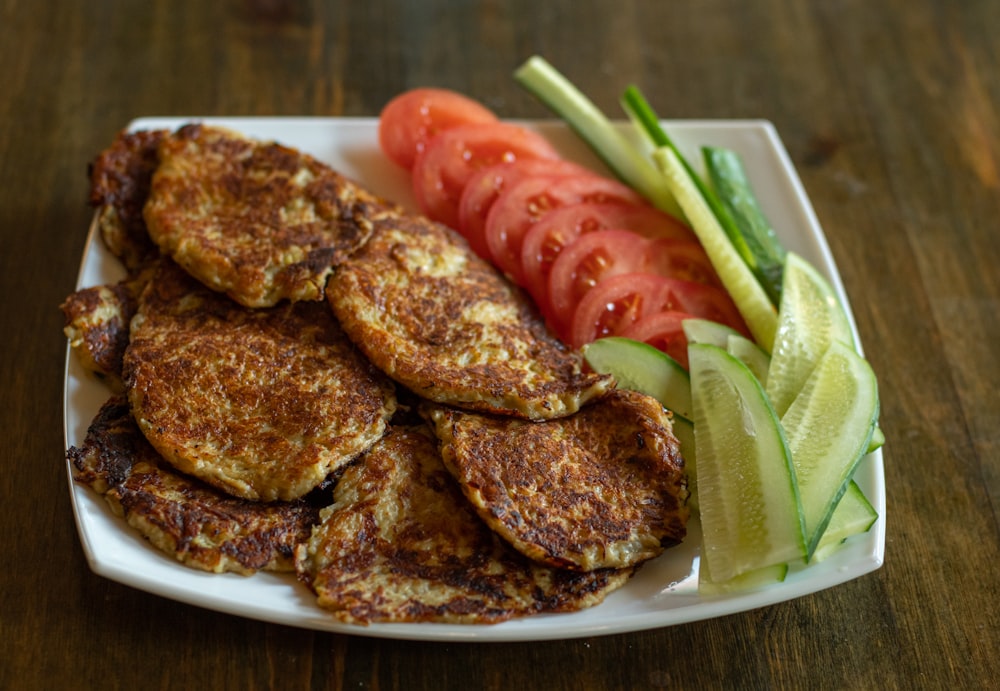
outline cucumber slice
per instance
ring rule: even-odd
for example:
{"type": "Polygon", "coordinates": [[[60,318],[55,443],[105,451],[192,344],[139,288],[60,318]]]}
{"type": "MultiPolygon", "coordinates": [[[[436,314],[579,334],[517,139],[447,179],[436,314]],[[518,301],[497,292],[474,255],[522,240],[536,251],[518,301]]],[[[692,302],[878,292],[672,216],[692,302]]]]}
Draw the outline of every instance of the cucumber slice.
{"type": "Polygon", "coordinates": [[[680,443],[681,454],[685,463],[685,471],[687,475],[689,492],[688,505],[694,510],[699,510],[699,505],[697,487],[697,471],[696,438],[693,424],[690,420],[674,415],[673,420],[673,433],[680,443]]]}
{"type": "Polygon", "coordinates": [[[701,343],[714,345],[721,348],[726,349],[728,344],[728,338],[732,335],[739,335],[739,332],[732,328],[714,321],[703,319],[685,319],[682,324],[688,343],[701,343]]]}
{"type": "Polygon", "coordinates": [[[643,152],[629,141],[625,136],[596,106],[591,100],[545,59],[537,55],[530,58],[514,72],[514,78],[523,87],[564,120],[577,133],[614,173],[617,177],[648,199],[654,206],[678,218],[682,217],[681,210],[666,184],[643,152]]]}
{"type": "Polygon", "coordinates": [[[806,553],[802,513],[790,451],[780,424],[759,383],[746,366],[720,348],[706,344],[693,344],[688,347],[698,462],[698,492],[703,539],[702,554],[715,581],[723,583],[743,574],[770,566],[804,559],[806,553]]]}
{"type": "Polygon", "coordinates": [[[803,510],[808,557],[815,551],[837,505],[847,488],[858,462],[866,455],[878,416],[879,405],[876,378],[867,362],[849,345],[835,340],[821,358],[799,394],[781,419],[791,452],[803,510]]]}
{"type": "Polygon", "coordinates": [[[659,147],[652,154],[654,161],[667,179],[669,187],[702,244],[724,286],[734,301],[756,342],[768,352],[772,349],[778,322],[776,312],[770,299],[746,263],[734,247],[728,236],[674,151],[668,147],[659,147]]]}
{"type": "Polygon", "coordinates": [[[738,333],[729,336],[726,343],[726,350],[735,357],[746,365],[765,389],[770,361],[769,356],[757,345],[738,333]]]}
{"type": "Polygon", "coordinates": [[[821,561],[839,549],[848,538],[868,531],[878,518],[878,514],[862,491],[855,482],[851,481],[848,486],[846,492],[834,511],[827,528],[824,532],[810,561],[815,562],[821,561]]]}
{"type": "Polygon", "coordinates": [[[596,372],[612,374],[620,387],[642,392],[655,398],[674,413],[690,420],[692,416],[690,377],[687,371],[669,355],[646,343],[621,337],[604,337],[583,346],[582,351],[585,360],[596,372]]]}
{"type": "Polygon", "coordinates": [[[768,377],[767,392],[777,413],[782,416],[804,385],[809,375],[832,342],[840,341],[854,346],[853,332],[846,313],[831,285],[817,270],[797,254],[791,252],[787,255],[782,296],[768,377]]]}
{"type": "Polygon", "coordinates": [[[789,569],[788,564],[777,564],[739,575],[727,581],[717,581],[712,576],[707,560],[703,558],[699,563],[699,593],[711,595],[739,592],[760,588],[784,581],[789,569]]]}

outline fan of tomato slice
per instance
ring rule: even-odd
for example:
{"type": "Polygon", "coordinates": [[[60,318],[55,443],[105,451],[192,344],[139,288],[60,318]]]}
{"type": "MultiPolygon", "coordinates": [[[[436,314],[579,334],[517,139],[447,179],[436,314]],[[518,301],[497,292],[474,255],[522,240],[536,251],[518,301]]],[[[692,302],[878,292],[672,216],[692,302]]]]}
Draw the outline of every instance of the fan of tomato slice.
{"type": "Polygon", "coordinates": [[[644,273],[625,273],[605,278],[586,293],[574,310],[570,328],[564,335],[567,341],[576,348],[604,336],[622,335],[631,327],[643,319],[660,312],[679,311],[701,318],[719,322],[746,334],[748,330],[731,299],[725,291],[714,286],[644,273]]]}
{"type": "Polygon", "coordinates": [[[536,158],[504,162],[481,169],[472,175],[462,191],[458,212],[460,232],[465,236],[474,250],[484,258],[492,261],[485,235],[486,220],[489,210],[504,189],[527,177],[545,175],[549,176],[586,174],[588,169],[564,159],[536,158]]]}
{"type": "Polygon", "coordinates": [[[644,199],[630,188],[619,182],[593,174],[566,176],[536,176],[524,179],[506,188],[490,208],[486,223],[486,237],[494,263],[517,283],[524,286],[524,280],[521,269],[521,259],[523,239],[532,226],[545,214],[553,209],[584,202],[611,202],[635,204],[645,204],[644,199]]]}
{"type": "Polygon", "coordinates": [[[513,124],[499,122],[495,123],[462,125],[444,130],[427,142],[423,151],[417,156],[412,171],[412,182],[417,203],[428,217],[456,229],[459,227],[459,203],[466,184],[478,170],[501,162],[525,159],[558,159],[560,154],[541,134],[513,124]]]}
{"type": "Polygon", "coordinates": [[[627,229],[646,237],[673,238],[697,243],[696,235],[688,227],[676,219],[647,204],[601,203],[584,203],[566,205],[548,212],[539,219],[524,236],[521,254],[521,271],[526,289],[535,297],[544,296],[548,293],[548,277],[553,263],[564,248],[583,234],[607,229],[627,229]]]}
{"type": "Polygon", "coordinates": [[[402,93],[389,101],[381,111],[378,132],[380,145],[384,153],[393,161],[407,170],[411,170],[416,158],[428,141],[442,131],[461,125],[498,122],[497,116],[489,109],[477,101],[453,91],[437,88],[416,88],[402,93]]]}

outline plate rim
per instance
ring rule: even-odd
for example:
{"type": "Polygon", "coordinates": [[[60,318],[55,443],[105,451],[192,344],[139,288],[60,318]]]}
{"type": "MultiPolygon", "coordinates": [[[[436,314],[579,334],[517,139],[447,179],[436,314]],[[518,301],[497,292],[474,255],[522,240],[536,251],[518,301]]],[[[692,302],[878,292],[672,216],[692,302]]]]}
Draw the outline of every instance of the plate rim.
{"type": "MultiPolygon", "coordinates": [[[[862,460],[860,484],[879,517],[864,538],[842,548],[858,553],[845,563],[822,571],[823,577],[800,577],[823,564],[812,565],[792,574],[790,581],[747,593],[707,596],[696,593],[697,554],[694,558],[694,575],[663,587],[654,597],[679,597],[692,602],[675,607],[615,616],[602,616],[614,602],[615,592],[604,603],[579,612],[535,615],[498,624],[385,623],[362,626],[338,622],[314,604],[312,616],[286,612],[255,602],[235,603],[213,591],[219,583],[248,579],[234,574],[210,574],[183,565],[153,547],[118,518],[99,495],[73,481],[72,464],[64,458],[73,514],[87,563],[92,573],[155,595],[218,612],[273,623],[335,633],[404,640],[471,642],[519,642],[580,638],[655,629],[754,610],[835,587],[879,569],[884,564],[886,511],[884,462],[881,448],[862,460]],[[101,535],[95,533],[96,514],[118,521],[128,547],[165,561],[166,568],[184,575],[184,581],[210,584],[207,590],[173,587],[171,583],[134,569],[125,568],[127,563],[106,558],[107,545],[99,544],[101,535]],[[695,579],[693,595],[683,582],[695,579]]],[[[764,119],[663,120],[687,155],[695,145],[684,135],[697,134],[743,133],[760,140],[782,174],[780,182],[797,204],[784,212],[798,216],[812,248],[821,260],[817,268],[829,279],[844,304],[860,349],[861,342],[851,305],[825,235],[803,185],[773,123],[764,119]]],[[[133,130],[157,127],[172,128],[195,121],[245,129],[280,130],[295,127],[363,128],[371,135],[379,120],[373,117],[146,116],[134,119],[122,129],[133,130]]],[[[85,373],[66,344],[63,398],[64,448],[80,442],[80,416],[85,430],[92,415],[74,409],[76,386],[94,385],[94,380],[85,373]]],[[[94,217],[82,255],[75,290],[83,287],[94,262],[107,264],[107,256],[101,247],[94,217]]],[[[251,577],[269,585],[291,585],[290,601],[315,598],[292,574],[259,573],[251,577]]],[[[566,124],[552,119],[510,119],[514,122],[564,137],[570,134],[566,124]]],[[[588,164],[601,168],[600,163],[576,142],[571,150],[588,164]]],[[[749,169],[760,164],[753,158],[745,160],[749,169]]]]}

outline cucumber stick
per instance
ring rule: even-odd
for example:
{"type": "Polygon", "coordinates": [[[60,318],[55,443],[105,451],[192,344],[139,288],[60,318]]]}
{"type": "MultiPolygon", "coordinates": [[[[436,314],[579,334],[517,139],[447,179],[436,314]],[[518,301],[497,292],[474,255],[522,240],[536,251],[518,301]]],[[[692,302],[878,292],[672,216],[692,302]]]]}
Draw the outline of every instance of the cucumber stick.
{"type": "Polygon", "coordinates": [[[675,152],[669,147],[661,147],[652,152],[653,159],[666,178],[669,186],[702,244],[724,286],[734,301],[757,343],[767,352],[771,352],[777,327],[777,313],[769,297],[746,263],[737,251],[675,152]]]}
{"type": "Polygon", "coordinates": [[[703,539],[702,556],[714,582],[727,582],[741,575],[771,566],[804,560],[806,552],[801,504],[790,451],[781,426],[759,383],[746,366],[722,349],[709,344],[690,344],[689,353],[696,448],[698,460],[698,493],[703,539]]]}
{"type": "Polygon", "coordinates": [[[702,150],[706,171],[720,203],[739,230],[746,248],[745,259],[775,305],[779,304],[786,251],[778,239],[774,230],[757,201],[739,155],[731,150],[717,147],[703,146],[702,150]]]}
{"type": "Polygon", "coordinates": [[[866,361],[850,346],[835,341],[821,358],[799,394],[781,419],[788,441],[800,494],[806,533],[807,555],[812,557],[837,506],[849,484],[858,462],[866,455],[878,416],[879,406],[875,375],[866,361]]]}
{"type": "Polygon", "coordinates": [[[523,87],[564,120],[590,147],[619,178],[649,200],[654,206],[678,218],[682,217],[680,208],[663,180],[645,154],[630,142],[621,130],[612,123],[595,104],[553,66],[540,56],[532,56],[514,72],[514,78],[523,87]]]}
{"type": "Polygon", "coordinates": [[[856,483],[851,480],[843,497],[832,514],[831,519],[818,544],[810,561],[815,562],[821,561],[828,556],[838,550],[845,540],[851,537],[868,531],[878,518],[878,514],[856,483]]]}

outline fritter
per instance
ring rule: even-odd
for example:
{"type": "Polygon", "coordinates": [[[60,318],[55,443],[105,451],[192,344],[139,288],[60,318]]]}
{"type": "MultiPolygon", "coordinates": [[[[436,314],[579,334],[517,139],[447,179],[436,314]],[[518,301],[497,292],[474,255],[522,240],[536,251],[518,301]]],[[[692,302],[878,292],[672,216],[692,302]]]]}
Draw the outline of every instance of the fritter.
{"type": "Polygon", "coordinates": [[[98,155],[89,167],[90,189],[90,204],[97,209],[96,217],[99,231],[105,245],[123,264],[130,273],[139,270],[158,256],[159,250],[149,236],[143,214],[143,209],[148,198],[153,174],[158,165],[158,148],[168,130],[145,130],[136,132],[120,132],[112,144],[98,155]]]}
{"type": "Polygon", "coordinates": [[[191,124],[164,138],[159,147],[159,160],[144,213],[149,233],[161,249],[202,282],[249,307],[268,307],[282,300],[322,300],[325,284],[334,267],[361,245],[370,233],[372,219],[383,213],[395,213],[395,207],[365,191],[313,157],[277,143],[257,141],[222,128],[191,124]]]}
{"type": "Polygon", "coordinates": [[[233,495],[253,500],[292,500],[314,489],[326,476],[359,455],[382,436],[396,407],[394,385],[368,362],[350,343],[323,302],[291,303],[260,310],[247,309],[198,283],[167,259],[143,293],[131,325],[131,340],[124,357],[124,382],[138,425],[154,447],[175,467],[233,495]]]}
{"type": "Polygon", "coordinates": [[[523,554],[552,566],[581,570],[635,565],[656,556],[685,537],[689,513],[687,484],[678,444],[669,415],[655,399],[637,392],[617,390],[566,419],[537,422],[463,412],[438,405],[425,409],[441,443],[443,460],[482,519],[523,554]]]}
{"type": "Polygon", "coordinates": [[[589,400],[603,395],[613,384],[609,376],[582,372],[582,359],[552,336],[530,301],[491,266],[470,250],[468,244],[451,229],[420,217],[399,217],[377,220],[372,237],[350,260],[338,268],[328,285],[327,298],[346,332],[375,365],[425,399],[479,411],[501,412],[535,420],[569,415],[589,400]]]}
{"type": "Polygon", "coordinates": [[[504,543],[476,517],[441,461],[434,437],[425,426],[393,428],[369,453],[345,471],[334,491],[334,504],[322,511],[322,521],[309,540],[296,549],[296,566],[300,579],[316,591],[319,605],[344,622],[363,624],[374,622],[437,622],[490,624],[534,613],[572,611],[600,603],[608,593],[626,583],[633,569],[578,573],[554,569],[531,562],[504,543]]]}
{"type": "Polygon", "coordinates": [[[319,508],[304,500],[266,504],[233,498],[196,480],[173,471],[149,444],[136,426],[124,396],[115,396],[104,404],[90,426],[82,446],[70,448],[67,453],[75,480],[105,496],[113,511],[158,548],[188,566],[211,572],[234,572],[249,575],[258,570],[289,571],[294,569],[293,554],[295,546],[307,538],[319,517],[319,508]]]}

